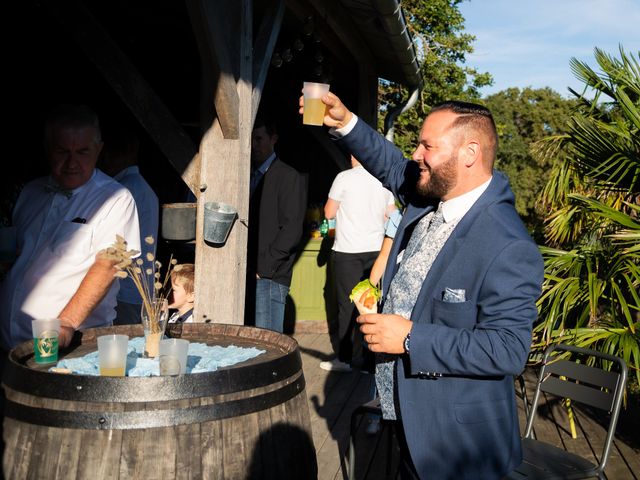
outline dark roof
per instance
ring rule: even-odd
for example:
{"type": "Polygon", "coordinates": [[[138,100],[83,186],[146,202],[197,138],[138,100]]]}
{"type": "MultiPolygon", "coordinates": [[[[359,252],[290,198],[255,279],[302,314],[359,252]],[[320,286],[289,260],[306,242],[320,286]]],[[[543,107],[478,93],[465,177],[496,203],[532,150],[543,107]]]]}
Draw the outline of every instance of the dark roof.
{"type": "Polygon", "coordinates": [[[416,87],[422,84],[422,78],[416,52],[400,2],[396,0],[340,0],[351,16],[365,42],[369,45],[372,54],[376,61],[376,70],[379,77],[406,85],[410,87],[416,87]]]}

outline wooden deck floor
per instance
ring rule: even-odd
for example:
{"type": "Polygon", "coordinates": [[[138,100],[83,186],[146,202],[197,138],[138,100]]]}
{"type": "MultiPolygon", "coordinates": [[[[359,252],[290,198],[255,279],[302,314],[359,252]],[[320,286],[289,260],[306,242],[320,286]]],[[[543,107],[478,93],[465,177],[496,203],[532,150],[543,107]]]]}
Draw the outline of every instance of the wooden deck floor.
{"type": "MultiPolygon", "coordinates": [[[[345,455],[348,445],[351,413],[357,407],[370,399],[372,376],[358,372],[346,373],[327,372],[319,368],[319,362],[331,358],[331,349],[328,333],[301,333],[294,335],[300,345],[315,448],[317,453],[319,480],[347,480],[347,462],[345,455]]],[[[596,415],[584,409],[576,408],[577,438],[572,440],[564,408],[552,403],[548,408],[539,410],[536,433],[538,439],[545,441],[594,461],[601,452],[601,446],[606,432],[596,415]]],[[[637,480],[640,475],[640,407],[623,410],[605,472],[609,480],[637,480]]],[[[368,436],[364,430],[367,420],[363,419],[357,432],[356,441],[356,478],[374,480],[393,478],[396,464],[395,444],[389,435],[368,436]]],[[[535,381],[535,372],[526,372],[527,392],[531,398],[535,381]]],[[[518,402],[522,431],[524,428],[524,417],[523,402],[518,402]]]]}

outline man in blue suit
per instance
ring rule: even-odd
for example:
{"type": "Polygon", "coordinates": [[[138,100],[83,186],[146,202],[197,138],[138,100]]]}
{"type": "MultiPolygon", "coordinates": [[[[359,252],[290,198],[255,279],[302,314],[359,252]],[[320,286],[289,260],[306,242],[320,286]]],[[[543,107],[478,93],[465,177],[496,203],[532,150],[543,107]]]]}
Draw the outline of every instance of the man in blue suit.
{"type": "Polygon", "coordinates": [[[532,325],[537,316],[536,302],[541,290],[543,263],[538,249],[517,214],[507,177],[492,169],[498,142],[492,114],[482,106],[461,102],[447,102],[433,108],[423,124],[418,145],[410,162],[396,147],[352,113],[331,92],[322,99],[328,107],[324,122],[342,145],[407,206],[394,241],[384,277],[382,313],[359,316],[358,321],[370,349],[379,354],[375,372],[385,419],[397,419],[397,432],[401,446],[403,478],[488,480],[501,478],[520,464],[522,456],[513,378],[523,370],[530,349],[532,325]]]}

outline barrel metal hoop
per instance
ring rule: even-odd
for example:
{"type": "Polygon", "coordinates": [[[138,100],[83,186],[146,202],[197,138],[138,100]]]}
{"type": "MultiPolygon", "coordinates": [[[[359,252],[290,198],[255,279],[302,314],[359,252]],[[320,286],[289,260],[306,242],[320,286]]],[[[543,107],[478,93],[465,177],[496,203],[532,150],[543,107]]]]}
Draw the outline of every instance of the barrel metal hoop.
{"type": "Polygon", "coordinates": [[[5,417],[11,418],[23,422],[41,426],[93,430],[123,430],[164,427],[202,423],[217,420],[244,415],[268,409],[284,403],[304,391],[305,385],[304,376],[301,371],[299,377],[294,381],[276,390],[247,398],[223,402],[223,403],[166,410],[153,410],[118,412],[85,412],[67,411],[38,408],[20,404],[6,398],[5,405],[5,417]]]}
{"type": "Polygon", "coordinates": [[[10,358],[5,367],[3,382],[13,390],[35,396],[73,401],[133,403],[138,402],[170,401],[179,399],[204,397],[230,393],[268,386],[290,377],[303,369],[299,351],[296,349],[280,357],[264,362],[210,372],[182,375],[175,377],[162,376],[144,377],[111,377],[53,374],[49,372],[30,369],[10,358]]]}

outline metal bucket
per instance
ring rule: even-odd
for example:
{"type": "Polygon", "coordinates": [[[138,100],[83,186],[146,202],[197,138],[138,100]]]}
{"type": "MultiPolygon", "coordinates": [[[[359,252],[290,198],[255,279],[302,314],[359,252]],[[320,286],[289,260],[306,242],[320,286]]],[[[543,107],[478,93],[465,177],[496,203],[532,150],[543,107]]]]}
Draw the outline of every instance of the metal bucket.
{"type": "Polygon", "coordinates": [[[171,203],[162,205],[162,215],[161,234],[163,238],[167,240],[186,241],[190,241],[196,239],[196,203],[171,203]]]}
{"type": "Polygon", "coordinates": [[[237,212],[234,207],[224,203],[218,202],[207,202],[204,206],[204,237],[205,241],[215,244],[224,244],[226,241],[237,216],[237,212]]]}

